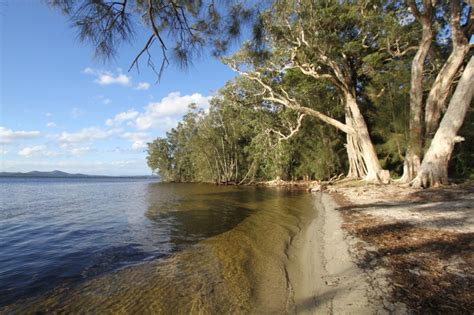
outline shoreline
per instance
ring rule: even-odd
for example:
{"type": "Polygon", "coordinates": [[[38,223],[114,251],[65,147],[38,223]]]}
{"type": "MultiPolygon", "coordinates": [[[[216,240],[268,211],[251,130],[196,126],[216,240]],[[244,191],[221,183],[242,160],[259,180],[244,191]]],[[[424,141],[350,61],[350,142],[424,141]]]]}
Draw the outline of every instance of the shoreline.
{"type": "Polygon", "coordinates": [[[306,228],[296,235],[291,243],[288,266],[289,280],[293,291],[294,311],[298,314],[363,314],[384,313],[382,303],[376,303],[370,298],[374,296],[366,275],[354,262],[350,252],[350,245],[347,241],[342,225],[343,221],[336,209],[338,205],[331,196],[325,193],[320,193],[314,197],[316,210],[318,214],[306,228]]]}

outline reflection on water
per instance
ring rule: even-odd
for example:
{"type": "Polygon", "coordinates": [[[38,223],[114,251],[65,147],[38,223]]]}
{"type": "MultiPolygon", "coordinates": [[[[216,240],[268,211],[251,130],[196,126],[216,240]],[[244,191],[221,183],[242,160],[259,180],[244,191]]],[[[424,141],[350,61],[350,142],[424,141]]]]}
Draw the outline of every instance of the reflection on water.
{"type": "Polygon", "coordinates": [[[180,248],[211,236],[217,235],[233,227],[252,212],[252,203],[262,196],[256,188],[243,189],[229,186],[216,186],[192,184],[153,184],[148,187],[149,208],[144,215],[158,226],[162,226],[165,221],[170,229],[168,233],[171,243],[180,248]],[[161,194],[167,195],[164,201],[162,196],[152,193],[159,188],[161,194]]]}
{"type": "MultiPolygon", "coordinates": [[[[315,216],[311,197],[305,194],[274,189],[186,184],[178,185],[147,183],[141,186],[142,194],[134,194],[132,198],[139,198],[143,203],[129,200],[133,195],[108,200],[112,208],[127,212],[127,229],[103,226],[109,244],[100,251],[106,257],[102,271],[64,285],[56,285],[54,290],[4,307],[0,312],[34,313],[38,311],[50,312],[141,313],[181,313],[198,312],[202,313],[247,312],[275,312],[288,311],[288,291],[285,274],[286,250],[293,235],[315,216]],[[129,234],[127,239],[134,239],[117,252],[114,235],[125,231],[129,234]],[[134,256],[137,251],[132,246],[137,246],[144,255],[134,260],[134,264],[129,262],[129,255],[134,256]],[[141,210],[131,210],[129,201],[141,210]],[[113,267],[122,260],[122,268],[113,267]]],[[[123,240],[123,235],[115,237],[123,240]]]]}

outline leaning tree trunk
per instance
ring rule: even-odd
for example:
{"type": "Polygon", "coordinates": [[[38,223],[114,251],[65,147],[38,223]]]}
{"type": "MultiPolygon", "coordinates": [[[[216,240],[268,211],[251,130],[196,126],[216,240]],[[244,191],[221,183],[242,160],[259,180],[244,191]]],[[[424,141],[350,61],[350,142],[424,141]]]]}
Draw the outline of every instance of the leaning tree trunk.
{"type": "Polygon", "coordinates": [[[413,12],[422,25],[422,36],[419,47],[412,62],[410,89],[410,108],[409,135],[408,146],[404,161],[403,175],[399,181],[405,183],[409,182],[415,177],[419,170],[422,152],[422,115],[423,93],[423,75],[424,63],[430,47],[433,37],[431,18],[431,7],[429,3],[424,1],[427,5],[425,13],[421,15],[417,10],[416,5],[410,7],[413,12]]]}
{"type": "Polygon", "coordinates": [[[363,158],[367,173],[364,179],[370,182],[377,182],[388,183],[389,179],[389,172],[382,169],[369,133],[365,120],[353,95],[349,93],[345,93],[346,106],[349,108],[352,119],[352,126],[356,133],[354,149],[360,149],[363,158]]]}
{"type": "MultiPolygon", "coordinates": [[[[348,178],[357,179],[366,177],[367,173],[367,169],[365,165],[361,149],[358,141],[357,136],[347,132],[346,137],[346,148],[348,159],[349,164],[349,168],[347,176],[348,178]]],[[[354,125],[352,115],[350,109],[346,105],[345,114],[345,122],[348,127],[354,128],[354,125]]]]}
{"type": "Polygon", "coordinates": [[[452,1],[450,5],[451,9],[451,18],[450,22],[451,26],[451,34],[453,47],[450,55],[438,74],[432,86],[427,99],[425,109],[425,118],[426,134],[430,139],[434,134],[438,126],[441,114],[446,109],[445,105],[448,98],[451,86],[453,82],[469,51],[470,45],[465,33],[461,28],[460,13],[460,1],[452,1]]]}
{"type": "Polygon", "coordinates": [[[419,173],[411,184],[416,187],[425,187],[437,186],[448,183],[448,165],[455,143],[465,140],[461,137],[456,135],[462,125],[468,109],[472,100],[474,91],[474,57],[471,58],[464,71],[459,82],[445,114],[441,121],[440,125],[426,154],[421,165],[419,173]]]}

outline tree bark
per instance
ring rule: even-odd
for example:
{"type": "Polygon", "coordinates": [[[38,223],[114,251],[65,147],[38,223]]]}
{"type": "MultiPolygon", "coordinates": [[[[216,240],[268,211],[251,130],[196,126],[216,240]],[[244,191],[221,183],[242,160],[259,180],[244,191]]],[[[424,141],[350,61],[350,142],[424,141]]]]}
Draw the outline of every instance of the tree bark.
{"type": "Polygon", "coordinates": [[[449,95],[450,89],[455,77],[463,63],[466,56],[469,51],[469,44],[468,39],[461,28],[460,21],[460,1],[451,1],[450,7],[451,15],[450,23],[451,25],[452,51],[449,57],[438,74],[428,96],[425,108],[425,117],[426,135],[431,138],[434,134],[438,126],[441,114],[446,109],[445,104],[449,95]]]}
{"type": "Polygon", "coordinates": [[[409,3],[413,14],[422,26],[422,36],[419,47],[412,62],[410,89],[410,109],[409,132],[409,137],[408,146],[404,162],[404,172],[400,182],[409,182],[415,177],[419,170],[422,153],[422,115],[423,93],[423,77],[424,63],[433,39],[432,22],[431,23],[432,14],[431,1],[423,1],[425,9],[423,14],[418,11],[415,1],[409,3]]]}
{"type": "MultiPolygon", "coordinates": [[[[365,165],[360,146],[356,136],[351,134],[346,134],[346,149],[348,158],[349,166],[347,177],[354,179],[365,178],[367,174],[367,169],[365,165]]],[[[351,126],[353,126],[352,119],[349,109],[346,109],[346,124],[351,126]]]]}
{"type": "Polygon", "coordinates": [[[419,173],[411,184],[416,187],[434,187],[448,183],[448,165],[455,144],[465,139],[456,135],[464,121],[468,109],[472,101],[474,90],[474,57],[471,58],[464,71],[449,104],[448,108],[445,114],[426,154],[421,165],[419,173]]]}
{"type": "MultiPolygon", "coordinates": [[[[368,131],[367,125],[354,96],[350,93],[345,93],[346,107],[350,110],[352,127],[355,131],[356,135],[353,147],[355,151],[360,150],[364,161],[366,173],[364,179],[370,182],[377,182],[388,183],[389,179],[389,175],[388,171],[382,169],[373,144],[368,131]]],[[[351,145],[349,142],[348,144],[349,148],[351,145]]]]}

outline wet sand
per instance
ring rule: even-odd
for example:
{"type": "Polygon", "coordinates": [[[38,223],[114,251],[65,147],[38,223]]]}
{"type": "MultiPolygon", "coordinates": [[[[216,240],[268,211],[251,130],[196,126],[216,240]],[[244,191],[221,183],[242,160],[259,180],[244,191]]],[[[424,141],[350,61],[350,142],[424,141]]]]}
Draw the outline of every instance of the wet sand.
{"type": "Polygon", "coordinates": [[[317,205],[318,215],[305,229],[295,237],[290,252],[289,273],[294,293],[294,311],[298,314],[368,314],[383,313],[381,306],[369,301],[369,287],[365,274],[353,262],[341,227],[342,221],[339,213],[335,210],[337,205],[329,195],[318,193],[315,198],[317,205]]]}

